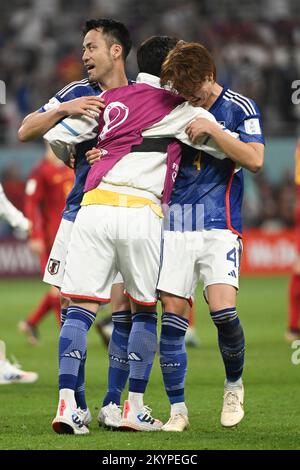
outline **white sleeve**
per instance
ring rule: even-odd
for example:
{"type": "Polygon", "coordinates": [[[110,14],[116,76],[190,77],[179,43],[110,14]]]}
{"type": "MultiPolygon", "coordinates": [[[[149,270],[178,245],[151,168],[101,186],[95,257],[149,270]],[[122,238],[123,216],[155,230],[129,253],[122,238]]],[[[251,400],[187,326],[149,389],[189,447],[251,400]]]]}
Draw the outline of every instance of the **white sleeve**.
{"type": "Polygon", "coordinates": [[[84,141],[93,139],[97,136],[98,130],[98,121],[96,117],[88,117],[84,115],[82,116],[71,116],[67,117],[61,121],[52,128],[43,136],[46,141],[48,141],[56,156],[63,161],[68,161],[70,153],[75,145],[84,141]]]}
{"type": "MultiPolygon", "coordinates": [[[[225,159],[227,156],[214,140],[208,136],[205,136],[198,140],[196,144],[192,143],[185,131],[188,124],[195,119],[199,117],[203,117],[213,122],[217,122],[215,118],[211,113],[204,109],[199,107],[192,107],[189,103],[184,102],[172,111],[162,120],[143,132],[143,137],[175,137],[182,142],[190,146],[208,153],[218,159],[225,159]]],[[[222,129],[231,135],[235,138],[237,138],[238,134],[231,132],[225,128],[222,129]]]]}
{"type": "Polygon", "coordinates": [[[4,193],[2,185],[0,183],[0,217],[5,219],[13,228],[17,228],[21,230],[28,231],[29,227],[29,223],[28,219],[24,216],[22,212],[17,209],[7,198],[4,193]]]}

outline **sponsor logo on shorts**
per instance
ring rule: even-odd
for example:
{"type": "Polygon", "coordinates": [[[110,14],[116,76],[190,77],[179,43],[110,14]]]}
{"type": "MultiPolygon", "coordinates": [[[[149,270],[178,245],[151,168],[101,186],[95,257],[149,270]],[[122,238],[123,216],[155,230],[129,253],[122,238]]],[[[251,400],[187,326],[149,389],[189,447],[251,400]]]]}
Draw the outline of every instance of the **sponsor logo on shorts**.
{"type": "Polygon", "coordinates": [[[60,263],[60,262],[61,261],[50,258],[47,269],[50,274],[53,275],[57,274],[59,269],[60,263]]]}
{"type": "Polygon", "coordinates": [[[228,275],[233,277],[236,278],[237,277],[235,271],[234,270],[230,272],[229,271],[228,275]]]}

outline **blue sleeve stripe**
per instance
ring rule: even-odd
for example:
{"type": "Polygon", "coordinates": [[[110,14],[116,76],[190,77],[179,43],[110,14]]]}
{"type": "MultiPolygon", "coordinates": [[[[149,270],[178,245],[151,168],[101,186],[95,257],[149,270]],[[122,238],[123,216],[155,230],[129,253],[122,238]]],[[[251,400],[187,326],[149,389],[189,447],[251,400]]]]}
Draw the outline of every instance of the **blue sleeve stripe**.
{"type": "Polygon", "coordinates": [[[64,94],[68,91],[69,91],[73,88],[77,86],[79,86],[83,84],[87,84],[88,83],[88,79],[84,79],[80,81],[74,81],[70,83],[60,90],[57,94],[58,96],[62,96],[64,94]]]}
{"type": "Polygon", "coordinates": [[[62,120],[59,124],[66,128],[70,133],[76,137],[80,135],[78,132],[77,132],[71,127],[63,121],[62,120]]]}

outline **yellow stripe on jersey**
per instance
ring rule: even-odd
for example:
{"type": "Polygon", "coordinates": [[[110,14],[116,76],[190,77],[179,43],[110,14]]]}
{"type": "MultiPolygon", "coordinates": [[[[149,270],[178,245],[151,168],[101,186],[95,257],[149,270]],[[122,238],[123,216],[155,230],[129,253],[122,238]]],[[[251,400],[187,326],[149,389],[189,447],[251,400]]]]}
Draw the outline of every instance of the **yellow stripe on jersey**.
{"type": "Polygon", "coordinates": [[[299,138],[297,145],[295,155],[295,181],[296,185],[300,185],[300,140],[299,138]]]}
{"type": "Polygon", "coordinates": [[[96,204],[124,207],[140,208],[148,205],[152,209],[154,213],[160,217],[163,217],[163,214],[161,206],[146,198],[125,194],[117,193],[112,191],[99,189],[94,189],[84,194],[81,206],[94,205],[98,205],[96,204]]]}

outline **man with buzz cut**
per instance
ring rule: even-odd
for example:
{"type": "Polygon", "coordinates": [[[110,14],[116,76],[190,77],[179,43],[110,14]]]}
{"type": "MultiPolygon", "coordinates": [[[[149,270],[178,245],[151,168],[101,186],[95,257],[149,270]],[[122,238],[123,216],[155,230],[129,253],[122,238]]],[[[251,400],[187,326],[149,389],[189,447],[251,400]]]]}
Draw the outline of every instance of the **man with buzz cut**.
{"type": "MultiPolygon", "coordinates": [[[[125,71],[125,62],[131,48],[131,41],[129,32],[124,24],[114,19],[101,18],[86,21],[83,32],[84,36],[83,47],[83,62],[88,74],[88,78],[68,84],[51,98],[47,104],[25,118],[19,130],[18,135],[21,141],[28,141],[41,136],[67,116],[80,116],[88,121],[103,106],[99,94],[104,90],[128,85],[128,81],[125,71]]],[[[67,199],[60,226],[55,239],[44,276],[44,282],[60,288],[63,277],[66,255],[75,219],[79,210],[87,174],[90,167],[85,158],[85,152],[96,144],[95,133],[90,132],[82,142],[72,149],[68,148],[64,156],[67,161],[70,157],[70,152],[75,153],[75,183],[67,199]]],[[[119,408],[121,392],[125,386],[129,372],[129,364],[120,364],[114,361],[113,368],[116,373],[112,374],[108,391],[105,397],[98,418],[100,424],[110,424],[121,417],[119,408]]],[[[123,294],[123,285],[121,276],[117,275],[114,281],[111,294],[112,308],[112,315],[114,327],[111,345],[115,355],[115,338],[118,333],[121,318],[121,327],[124,338],[128,337],[131,326],[131,313],[128,299],[123,294]]],[[[91,417],[85,400],[84,377],[86,356],[78,357],[74,354],[69,356],[69,361],[75,360],[79,366],[79,371],[75,388],[75,395],[76,407],[84,424],[89,424],[91,417]]],[[[65,323],[69,300],[62,297],[61,320],[61,326],[65,323]]],[[[69,328],[74,320],[71,314],[66,322],[69,328]]],[[[65,388],[64,377],[60,377],[60,386],[65,388]]],[[[71,423],[70,432],[77,432],[75,425],[71,423]]],[[[80,431],[88,429],[84,426],[80,431]]],[[[82,327],[87,327],[83,321],[82,327]]]]}
{"type": "MultiPolygon", "coordinates": [[[[99,119],[99,136],[97,147],[101,149],[101,158],[94,163],[87,177],[82,205],[75,222],[67,258],[66,269],[62,287],[63,295],[70,298],[71,303],[67,313],[72,312],[77,321],[86,321],[87,327],[81,329],[74,324],[72,335],[63,326],[60,339],[60,350],[64,351],[60,358],[60,376],[77,375],[78,369],[69,370],[70,364],[65,358],[75,347],[79,354],[85,355],[87,331],[94,320],[99,303],[107,300],[110,282],[118,271],[122,274],[125,288],[130,299],[133,316],[127,351],[130,366],[129,383],[129,398],[125,401],[121,428],[140,431],[160,431],[162,423],[151,416],[151,410],[144,406],[143,397],[149,378],[156,350],[157,340],[156,325],[157,321],[156,306],[157,300],[156,285],[159,269],[161,238],[162,204],[168,202],[180,163],[181,148],[175,138],[217,157],[222,159],[227,157],[212,140],[205,137],[195,144],[190,143],[184,128],[196,117],[203,116],[215,122],[211,114],[200,108],[193,108],[180,97],[160,87],[159,77],[161,65],[167,54],[177,43],[177,39],[158,36],[145,41],[138,49],[138,63],[140,71],[136,83],[131,86],[105,91],[102,96],[106,106],[99,119]],[[69,334],[68,349],[64,348],[69,334]]],[[[44,136],[61,156],[65,148],[83,140],[95,125],[75,117],[65,119],[44,136]]],[[[74,387],[70,380],[68,388],[60,390],[58,412],[53,422],[53,429],[60,426],[56,423],[70,421],[74,408],[74,387]]],[[[189,322],[180,319],[180,331],[186,331],[189,322]]],[[[185,365],[181,364],[180,377],[185,376],[185,365]]]]}
{"type": "Polygon", "coordinates": [[[262,167],[264,156],[264,140],[260,112],[254,101],[216,83],[216,68],[212,57],[205,47],[197,43],[178,43],[168,56],[162,67],[161,80],[162,85],[168,85],[195,106],[201,106],[207,110],[228,129],[239,134],[239,140],[233,139],[231,135],[221,131],[217,123],[202,117],[191,122],[186,129],[187,134],[194,143],[205,136],[213,138],[228,157],[223,160],[216,160],[204,151],[183,161],[172,194],[169,213],[174,218],[166,217],[161,269],[158,285],[163,306],[162,329],[160,348],[162,369],[166,388],[171,405],[171,418],[164,427],[164,431],[183,431],[188,424],[186,408],[184,402],[184,381],[180,379],[179,367],[175,365],[183,361],[180,343],[180,328],[184,322],[199,279],[204,283],[204,294],[209,306],[210,315],[218,331],[218,342],[226,374],[221,422],[224,427],[236,426],[244,417],[244,391],[242,379],[245,345],[243,329],[237,314],[236,301],[239,279],[242,229],[241,212],[243,193],[243,167],[255,173],[262,167]],[[170,345],[171,329],[174,340],[174,349],[170,345]],[[170,363],[175,364],[172,369],[168,368],[170,363]],[[174,332],[177,326],[177,337],[174,332]]]}

